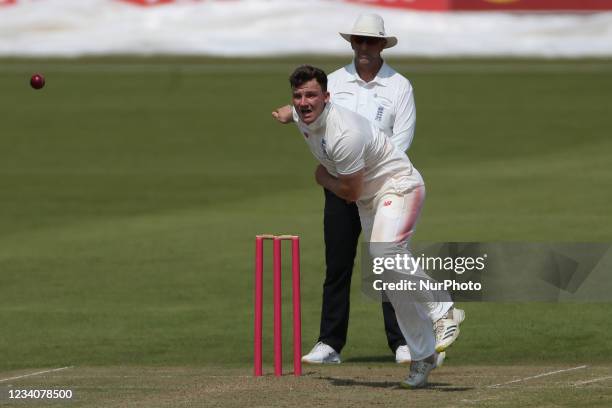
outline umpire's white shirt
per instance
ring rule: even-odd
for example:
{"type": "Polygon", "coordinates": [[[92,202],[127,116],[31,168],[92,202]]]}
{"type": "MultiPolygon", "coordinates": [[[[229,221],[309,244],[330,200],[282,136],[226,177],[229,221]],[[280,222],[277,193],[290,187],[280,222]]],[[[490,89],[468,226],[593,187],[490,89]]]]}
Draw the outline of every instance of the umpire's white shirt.
{"type": "Polygon", "coordinates": [[[380,128],[383,132],[400,151],[405,152],[409,147],[413,139],[416,119],[416,112],[412,87],[409,81],[384,62],[376,77],[370,82],[363,81],[359,76],[353,63],[335,71],[328,76],[328,89],[331,94],[332,102],[342,106],[365,117],[380,128]]]}
{"type": "Polygon", "coordinates": [[[407,156],[398,150],[380,130],[365,118],[350,110],[329,102],[319,117],[312,123],[308,125],[301,121],[294,107],[293,118],[315,158],[323,165],[332,176],[349,175],[364,169],[364,187],[359,201],[369,200],[375,197],[392,178],[397,189],[406,191],[424,184],[421,176],[411,163],[407,156]]]}

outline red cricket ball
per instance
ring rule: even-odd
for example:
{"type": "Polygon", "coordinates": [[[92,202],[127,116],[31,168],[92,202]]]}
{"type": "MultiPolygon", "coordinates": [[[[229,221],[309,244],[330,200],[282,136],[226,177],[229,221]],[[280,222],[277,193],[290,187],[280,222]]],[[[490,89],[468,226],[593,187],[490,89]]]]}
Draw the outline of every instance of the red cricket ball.
{"type": "Polygon", "coordinates": [[[40,89],[44,87],[45,83],[45,79],[43,75],[38,73],[37,73],[33,75],[32,76],[30,82],[31,87],[35,89],[40,89]]]}

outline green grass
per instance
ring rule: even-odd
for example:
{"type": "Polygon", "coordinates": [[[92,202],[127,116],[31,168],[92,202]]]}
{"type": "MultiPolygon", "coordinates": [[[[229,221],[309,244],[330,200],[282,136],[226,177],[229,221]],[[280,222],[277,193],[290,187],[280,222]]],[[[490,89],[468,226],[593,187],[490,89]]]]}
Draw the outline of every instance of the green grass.
{"type": "MultiPolygon", "coordinates": [[[[274,124],[269,111],[289,100],[287,76],[296,64],[312,60],[329,70],[345,60],[298,58],[293,59],[257,60],[158,59],[4,60],[0,66],[0,346],[0,370],[47,366],[84,365],[218,365],[245,367],[251,362],[253,236],[263,232],[293,233],[302,236],[304,348],[317,337],[323,267],[322,194],[313,181],[314,161],[294,127],[274,124]],[[40,92],[28,88],[29,73],[40,70],[47,75],[47,87],[40,92]]],[[[416,136],[409,155],[426,179],[428,195],[416,239],[431,241],[510,240],[535,241],[611,241],[612,161],[612,110],[606,90],[612,89],[612,61],[457,61],[391,60],[415,86],[418,116],[416,136]]],[[[605,325],[610,315],[609,304],[465,304],[469,316],[451,356],[453,363],[612,362],[612,342],[605,325]]],[[[352,318],[345,358],[356,361],[388,355],[379,306],[363,298],[354,278],[352,318]]],[[[271,345],[271,330],[266,330],[266,345],[271,345]]]]}

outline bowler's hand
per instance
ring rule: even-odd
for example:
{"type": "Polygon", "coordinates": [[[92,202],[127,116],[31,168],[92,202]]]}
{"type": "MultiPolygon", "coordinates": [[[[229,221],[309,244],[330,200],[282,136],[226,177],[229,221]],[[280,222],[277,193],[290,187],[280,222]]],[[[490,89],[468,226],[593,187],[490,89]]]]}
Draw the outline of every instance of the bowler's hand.
{"type": "Polygon", "coordinates": [[[285,105],[273,111],[272,114],[273,118],[277,120],[279,122],[283,124],[287,124],[293,122],[293,117],[292,110],[290,106],[291,105],[285,105]]]}

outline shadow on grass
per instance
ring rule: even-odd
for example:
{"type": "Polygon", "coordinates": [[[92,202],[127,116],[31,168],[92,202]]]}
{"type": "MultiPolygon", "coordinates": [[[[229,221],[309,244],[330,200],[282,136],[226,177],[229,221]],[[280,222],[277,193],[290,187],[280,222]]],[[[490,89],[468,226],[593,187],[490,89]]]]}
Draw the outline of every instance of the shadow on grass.
{"type": "Polygon", "coordinates": [[[426,388],[424,389],[427,389],[445,392],[461,392],[470,391],[475,389],[475,387],[469,387],[461,386],[463,387],[452,386],[452,385],[448,383],[444,383],[430,382],[426,388]]]}
{"type": "MultiPolygon", "coordinates": [[[[321,379],[329,381],[331,385],[343,387],[350,386],[359,386],[375,388],[383,388],[405,390],[405,389],[399,386],[399,381],[366,381],[342,378],[326,377],[321,377],[321,379]]],[[[475,387],[454,387],[447,383],[431,382],[422,390],[432,390],[446,392],[463,392],[473,390],[475,387]]]]}
{"type": "Polygon", "coordinates": [[[331,385],[338,386],[360,386],[376,388],[399,388],[398,381],[365,381],[350,379],[343,378],[325,377],[321,377],[321,379],[330,381],[331,385]]]}
{"type": "Polygon", "coordinates": [[[349,358],[343,361],[349,363],[382,363],[395,362],[394,357],[389,355],[379,356],[365,356],[349,358]]]}

